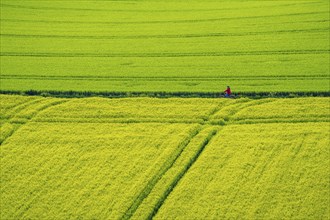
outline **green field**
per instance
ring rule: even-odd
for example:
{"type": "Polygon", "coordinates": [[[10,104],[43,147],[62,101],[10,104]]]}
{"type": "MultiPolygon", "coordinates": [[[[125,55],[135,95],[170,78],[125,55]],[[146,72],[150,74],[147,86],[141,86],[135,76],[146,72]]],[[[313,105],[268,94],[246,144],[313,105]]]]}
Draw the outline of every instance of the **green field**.
{"type": "Polygon", "coordinates": [[[154,91],[177,92],[214,92],[223,91],[226,85],[231,85],[234,92],[276,92],[281,91],[290,92],[329,91],[329,1],[325,0],[246,1],[232,0],[210,1],[103,1],[93,0],[89,1],[17,0],[1,0],[1,90],[22,91],[30,90],[83,91],[114,91],[137,92],[154,91]]]}
{"type": "Polygon", "coordinates": [[[114,99],[98,98],[68,99],[1,95],[1,162],[0,203],[1,219],[199,219],[328,219],[330,215],[329,155],[330,137],[330,125],[329,98],[259,99],[208,99],[192,98],[184,99],[130,98],[114,99]]]}

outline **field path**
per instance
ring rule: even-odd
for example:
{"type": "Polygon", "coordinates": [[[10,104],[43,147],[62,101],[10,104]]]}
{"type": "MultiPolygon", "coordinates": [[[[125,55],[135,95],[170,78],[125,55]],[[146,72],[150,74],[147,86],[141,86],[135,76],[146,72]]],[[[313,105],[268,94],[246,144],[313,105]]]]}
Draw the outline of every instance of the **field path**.
{"type": "Polygon", "coordinates": [[[139,194],[139,195],[133,202],[129,208],[125,213],[126,214],[120,218],[123,219],[127,219],[131,218],[134,213],[138,208],[143,201],[150,193],[155,186],[161,178],[173,165],[181,155],[185,148],[195,136],[197,136],[201,130],[199,126],[192,134],[188,136],[179,144],[178,149],[171,158],[167,161],[165,163],[160,169],[158,173],[157,173],[151,178],[147,184],[139,194]]]}
{"type": "Polygon", "coordinates": [[[159,174],[157,174],[157,179],[153,178],[152,180],[152,187],[148,184],[146,188],[141,192],[139,197],[134,202],[130,208],[122,218],[123,219],[139,219],[143,218],[152,219],[156,214],[172,191],[199,157],[212,139],[222,127],[216,126],[211,126],[207,125],[212,117],[219,111],[225,107],[233,105],[233,103],[228,102],[226,103],[221,103],[211,109],[208,115],[204,120],[202,128],[199,128],[195,134],[189,137],[190,139],[184,141],[185,143],[179,154],[175,158],[173,161],[172,158],[169,166],[159,174]],[[193,151],[189,148],[195,149],[193,151]],[[143,200],[146,200],[145,204],[143,200]]]}
{"type": "Polygon", "coordinates": [[[36,116],[42,112],[54,106],[59,105],[63,103],[69,101],[67,100],[61,99],[63,100],[51,99],[38,99],[36,100],[28,101],[20,104],[16,106],[4,116],[9,117],[6,121],[8,120],[10,124],[14,124],[14,125],[11,131],[7,133],[6,137],[2,138],[0,144],[1,145],[9,138],[21,127],[31,121],[36,116]]]}
{"type": "Polygon", "coordinates": [[[210,133],[208,135],[199,146],[198,150],[197,150],[193,156],[186,165],[181,171],[175,179],[169,186],[162,196],[161,197],[158,202],[154,208],[152,214],[151,212],[147,219],[152,219],[157,213],[158,211],[164,203],[165,201],[180,181],[183,178],[190,168],[197,160],[207,146],[214,136],[218,133],[219,129],[212,129],[210,133]]]}

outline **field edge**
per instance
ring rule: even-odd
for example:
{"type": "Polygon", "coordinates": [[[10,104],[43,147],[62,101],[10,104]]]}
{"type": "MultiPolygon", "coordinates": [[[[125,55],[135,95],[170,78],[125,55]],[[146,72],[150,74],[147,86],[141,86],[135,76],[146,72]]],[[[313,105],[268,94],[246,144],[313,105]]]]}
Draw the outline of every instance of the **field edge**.
{"type": "MultiPolygon", "coordinates": [[[[10,90],[0,90],[0,94],[11,95],[34,96],[50,97],[65,98],[76,98],[95,97],[114,98],[137,97],[144,97],[167,98],[175,97],[186,98],[224,98],[224,95],[220,92],[166,92],[162,91],[148,92],[130,92],[106,91],[102,92],[84,91],[70,91],[40,90],[28,90],[24,91],[10,90]]],[[[283,91],[275,92],[236,92],[232,93],[232,98],[249,98],[253,99],[266,98],[284,98],[307,97],[330,97],[330,88],[329,91],[316,91],[304,92],[300,91],[296,92],[287,92],[283,91]]]]}

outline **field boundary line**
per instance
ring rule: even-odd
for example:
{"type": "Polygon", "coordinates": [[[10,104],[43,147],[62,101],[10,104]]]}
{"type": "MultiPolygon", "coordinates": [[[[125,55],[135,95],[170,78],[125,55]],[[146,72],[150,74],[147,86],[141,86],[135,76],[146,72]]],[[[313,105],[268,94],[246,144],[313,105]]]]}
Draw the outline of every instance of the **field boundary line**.
{"type": "MultiPolygon", "coordinates": [[[[100,91],[78,91],[68,90],[64,91],[48,90],[2,90],[0,88],[0,94],[13,95],[36,96],[44,97],[71,98],[99,97],[108,98],[115,98],[138,97],[168,98],[174,97],[183,98],[223,98],[220,91],[199,92],[193,91],[178,91],[174,92],[170,91],[166,92],[162,91],[100,91]]],[[[252,99],[275,98],[284,98],[307,97],[330,97],[330,91],[291,91],[263,92],[261,91],[259,92],[238,91],[236,92],[232,93],[234,98],[248,98],[252,99]]]]}
{"type": "Polygon", "coordinates": [[[198,127],[191,133],[182,140],[178,146],[178,150],[173,153],[175,155],[173,155],[168,159],[170,160],[165,161],[163,165],[160,169],[148,182],[135,199],[129,208],[128,208],[120,219],[130,219],[146,197],[148,197],[148,196],[152,190],[159,181],[164,174],[169,170],[181,155],[184,150],[194,137],[198,135],[202,129],[202,125],[198,125],[198,127]]]}

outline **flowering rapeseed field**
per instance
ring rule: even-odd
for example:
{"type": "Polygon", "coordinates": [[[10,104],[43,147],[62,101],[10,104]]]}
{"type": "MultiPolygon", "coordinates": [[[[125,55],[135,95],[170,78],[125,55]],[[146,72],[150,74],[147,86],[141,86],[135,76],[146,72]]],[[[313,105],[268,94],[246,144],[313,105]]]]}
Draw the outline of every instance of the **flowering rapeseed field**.
{"type": "Polygon", "coordinates": [[[270,219],[286,218],[295,219],[329,219],[329,132],[330,125],[329,98],[264,99],[260,100],[242,99],[183,99],[133,98],[111,99],[102,98],[68,99],[1,95],[1,164],[0,203],[1,219],[146,219],[150,218],[161,219],[227,219],[231,218],[270,219]]]}

